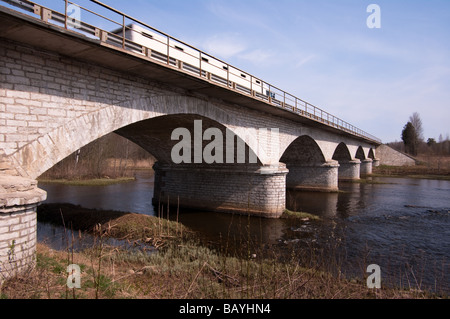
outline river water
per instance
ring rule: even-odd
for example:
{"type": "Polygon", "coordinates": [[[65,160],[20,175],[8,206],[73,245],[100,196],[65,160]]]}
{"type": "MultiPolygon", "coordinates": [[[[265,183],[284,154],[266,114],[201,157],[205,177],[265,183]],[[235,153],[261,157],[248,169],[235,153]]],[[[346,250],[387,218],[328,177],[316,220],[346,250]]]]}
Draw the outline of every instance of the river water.
{"type": "MultiPolygon", "coordinates": [[[[243,249],[254,257],[270,252],[276,255],[293,256],[305,264],[327,266],[329,271],[342,273],[350,277],[365,278],[367,265],[376,264],[380,266],[382,283],[406,288],[421,289],[450,293],[450,280],[448,275],[450,256],[450,181],[400,178],[373,177],[370,183],[340,183],[340,193],[324,193],[287,191],[287,208],[297,211],[304,211],[321,217],[321,221],[305,220],[296,221],[281,219],[276,220],[209,212],[181,211],[177,217],[183,224],[200,233],[206,241],[226,243],[227,251],[243,249]]],[[[157,209],[152,205],[153,184],[153,171],[137,171],[135,182],[103,186],[70,186],[39,182],[40,187],[48,192],[47,203],[73,203],[87,208],[106,209],[154,215],[158,215],[157,209]]],[[[38,222],[38,241],[61,242],[61,229],[38,222]]],[[[172,209],[169,216],[173,220],[176,214],[172,209]]]]}

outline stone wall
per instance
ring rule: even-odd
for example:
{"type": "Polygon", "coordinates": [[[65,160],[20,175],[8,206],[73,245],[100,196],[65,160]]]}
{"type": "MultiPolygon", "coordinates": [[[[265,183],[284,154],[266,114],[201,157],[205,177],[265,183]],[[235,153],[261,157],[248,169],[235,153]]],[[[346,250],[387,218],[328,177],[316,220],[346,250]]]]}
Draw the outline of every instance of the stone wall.
{"type": "Polygon", "coordinates": [[[400,166],[413,166],[417,163],[414,158],[408,155],[401,152],[395,150],[389,146],[385,145],[380,145],[376,150],[377,158],[379,158],[379,165],[400,166]]]}

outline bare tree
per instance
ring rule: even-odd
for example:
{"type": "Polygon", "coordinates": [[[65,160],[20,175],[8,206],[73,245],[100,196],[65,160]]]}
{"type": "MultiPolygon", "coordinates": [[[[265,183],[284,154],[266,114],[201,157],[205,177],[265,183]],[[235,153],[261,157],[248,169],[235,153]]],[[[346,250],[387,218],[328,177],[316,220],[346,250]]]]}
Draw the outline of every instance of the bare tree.
{"type": "Polygon", "coordinates": [[[415,112],[410,116],[409,121],[414,127],[416,134],[417,141],[423,142],[424,140],[423,130],[422,121],[418,112],[415,112]]]}

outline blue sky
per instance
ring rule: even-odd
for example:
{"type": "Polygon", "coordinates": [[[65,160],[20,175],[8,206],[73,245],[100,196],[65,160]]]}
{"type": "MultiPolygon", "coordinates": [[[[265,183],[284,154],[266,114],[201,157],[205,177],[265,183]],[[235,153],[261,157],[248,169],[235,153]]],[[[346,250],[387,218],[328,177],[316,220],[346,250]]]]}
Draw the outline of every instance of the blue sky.
{"type": "MultiPolygon", "coordinates": [[[[422,118],[425,139],[432,137],[438,140],[440,133],[445,138],[450,132],[450,0],[379,0],[275,0],[103,0],[103,2],[179,39],[207,52],[339,117],[387,142],[400,140],[402,129],[412,112],[418,112],[422,118]],[[370,14],[366,10],[371,3],[379,5],[381,12],[381,29],[368,29],[366,22],[370,14]]],[[[35,0],[51,7],[56,0],[35,0]]],[[[85,0],[73,1],[94,8],[92,4],[85,0]]]]}

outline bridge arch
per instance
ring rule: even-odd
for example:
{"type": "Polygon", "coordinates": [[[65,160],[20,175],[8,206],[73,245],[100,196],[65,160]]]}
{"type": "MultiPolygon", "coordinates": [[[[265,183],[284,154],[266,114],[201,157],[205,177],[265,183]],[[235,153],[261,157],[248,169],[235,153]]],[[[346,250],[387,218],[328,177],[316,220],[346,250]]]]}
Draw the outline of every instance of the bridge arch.
{"type": "MultiPolygon", "coordinates": [[[[344,142],[340,142],[337,146],[333,155],[333,159],[339,162],[338,178],[341,180],[354,180],[360,178],[360,170],[361,160],[357,158],[353,158],[350,149],[344,142]]],[[[358,147],[355,156],[365,157],[362,148],[358,147]]]]}
{"type": "MultiPolygon", "coordinates": [[[[195,119],[204,121],[207,127],[216,127],[224,132],[228,130],[246,143],[247,150],[251,150],[257,158],[257,164],[261,164],[267,158],[265,148],[261,146],[252,148],[248,145],[258,145],[258,130],[248,127],[240,127],[233,121],[232,117],[219,107],[208,101],[193,97],[172,95],[174,96],[160,96],[135,100],[120,106],[108,105],[91,112],[70,120],[26,145],[9,156],[11,161],[21,176],[35,179],[57,163],[82,147],[109,133],[117,131],[121,135],[126,137],[147,149],[149,144],[144,143],[144,139],[138,139],[138,134],[131,134],[130,127],[142,127],[146,124],[156,125],[154,129],[159,126],[157,119],[165,116],[174,119],[174,125],[165,125],[165,131],[170,133],[168,129],[178,123],[182,126],[192,125],[195,119]],[[180,120],[183,116],[185,120],[180,120]]],[[[161,151],[153,147],[151,153],[167,162],[167,147],[161,151]]],[[[149,129],[147,133],[153,130],[149,129]]]]}
{"type": "MultiPolygon", "coordinates": [[[[187,147],[181,147],[181,151],[189,151],[190,155],[188,158],[184,157],[183,162],[177,164],[195,164],[197,155],[207,155],[212,154],[214,158],[208,165],[227,164],[254,164],[258,166],[263,165],[257,157],[253,149],[244,139],[249,138],[244,136],[242,138],[233,131],[217,121],[195,114],[172,114],[170,115],[164,115],[130,124],[114,132],[132,141],[150,153],[161,163],[170,165],[174,163],[173,154],[175,147],[181,143],[187,147]],[[172,136],[177,129],[186,129],[188,132],[187,137],[181,136],[172,136]],[[196,150],[195,143],[201,142],[201,147],[196,150]],[[212,130],[217,134],[205,134],[212,130]]],[[[204,163],[205,159],[203,159],[201,164],[204,163]]]]}
{"type": "Polygon", "coordinates": [[[344,142],[340,142],[342,143],[339,143],[334,152],[332,158],[333,160],[342,161],[348,161],[352,160],[352,157],[348,147],[344,142]]]}
{"type": "Polygon", "coordinates": [[[325,158],[321,149],[315,140],[311,137],[307,135],[303,135],[295,139],[286,149],[281,157],[280,161],[286,164],[312,164],[323,163],[325,162],[325,158]]]}
{"type": "Polygon", "coordinates": [[[285,163],[289,171],[286,178],[286,186],[289,188],[305,190],[335,191],[338,187],[337,182],[337,163],[334,161],[327,162],[324,154],[318,143],[311,137],[307,135],[302,135],[294,140],[285,150],[279,162],[285,163]]]}
{"type": "Polygon", "coordinates": [[[374,157],[373,151],[370,147],[370,149],[366,149],[367,151],[367,157],[365,151],[363,147],[359,146],[356,153],[355,158],[356,159],[360,160],[360,176],[366,176],[370,174],[372,174],[372,169],[374,157]]]}
{"type": "MultiPolygon", "coordinates": [[[[116,132],[148,150],[160,161],[155,164],[155,184],[153,198],[154,202],[167,203],[175,203],[178,198],[181,207],[214,211],[233,212],[251,214],[267,217],[279,217],[285,206],[285,183],[287,171],[283,166],[266,166],[263,159],[267,159],[265,150],[267,134],[251,126],[239,125],[239,119],[231,115],[217,103],[191,96],[165,95],[134,100],[119,106],[107,105],[89,113],[67,121],[62,125],[31,142],[10,156],[18,172],[25,177],[35,179],[57,163],[85,145],[111,132],[116,132]],[[173,165],[170,154],[173,145],[179,142],[171,140],[171,129],[181,127],[189,128],[194,125],[195,119],[205,123],[203,129],[215,127],[226,135],[226,131],[231,132],[237,140],[244,141],[246,154],[254,154],[255,161],[247,161],[228,164],[182,163],[182,165],[173,165]],[[156,133],[156,137],[151,138],[152,133],[156,133]],[[171,123],[162,119],[171,119],[171,123]]],[[[237,155],[237,143],[232,147],[237,155]]],[[[204,146],[209,141],[203,141],[204,146]]]]}

